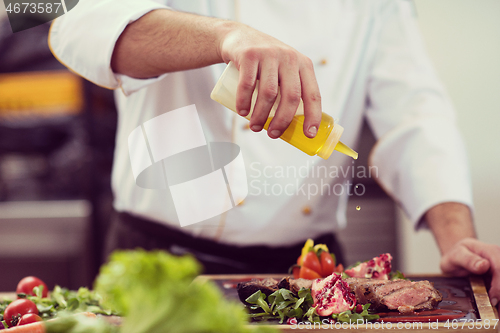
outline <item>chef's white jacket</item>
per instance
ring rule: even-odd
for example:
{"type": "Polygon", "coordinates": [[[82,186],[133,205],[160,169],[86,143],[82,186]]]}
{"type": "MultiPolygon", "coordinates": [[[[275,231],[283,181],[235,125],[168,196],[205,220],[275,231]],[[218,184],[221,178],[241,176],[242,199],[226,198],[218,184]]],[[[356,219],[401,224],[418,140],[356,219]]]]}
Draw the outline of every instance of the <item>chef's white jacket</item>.
{"type": "MultiPolygon", "coordinates": [[[[255,133],[246,128],[247,121],[210,99],[210,93],[225,66],[221,64],[201,69],[172,73],[156,78],[141,80],[113,73],[110,62],[115,42],[127,25],[150,11],[167,6],[176,10],[240,21],[281,40],[313,60],[322,98],[323,111],[334,117],[345,129],[341,141],[356,148],[362,122],[366,118],[378,141],[371,153],[370,162],[381,186],[402,206],[416,226],[421,225],[423,213],[438,203],[452,201],[472,205],[468,168],[462,140],[457,127],[454,110],[425,53],[412,3],[404,0],[315,0],[301,1],[279,0],[175,0],[171,1],[133,0],[82,0],[73,10],[56,20],[52,26],[49,43],[56,57],[72,70],[98,85],[115,89],[119,117],[112,180],[115,209],[179,228],[179,223],[171,197],[167,190],[144,189],[136,185],[132,174],[127,142],[129,134],[140,125],[158,115],[192,104],[196,105],[206,141],[232,141],[240,146],[246,168],[249,193],[243,204],[221,215],[181,229],[186,232],[210,239],[223,230],[219,241],[231,244],[247,245],[266,244],[275,246],[295,243],[345,226],[346,204],[350,191],[340,189],[352,175],[353,160],[335,151],[328,160],[309,156],[280,140],[271,140],[265,132],[255,133]],[[309,214],[304,214],[304,207],[311,208],[309,214]]],[[[178,142],[166,142],[170,145],[182,144],[178,142]]]]}

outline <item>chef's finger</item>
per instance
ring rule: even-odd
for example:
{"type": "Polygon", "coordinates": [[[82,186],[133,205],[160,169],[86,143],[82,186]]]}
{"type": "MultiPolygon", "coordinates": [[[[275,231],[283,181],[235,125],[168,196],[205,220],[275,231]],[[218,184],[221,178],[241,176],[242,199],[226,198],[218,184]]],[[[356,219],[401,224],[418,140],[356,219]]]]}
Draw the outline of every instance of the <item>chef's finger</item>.
{"type": "Polygon", "coordinates": [[[472,252],[488,260],[490,264],[490,268],[493,275],[497,274],[500,275],[500,246],[494,244],[490,244],[482,242],[476,239],[470,239],[466,241],[468,242],[464,242],[465,246],[472,252]]]}
{"type": "Polygon", "coordinates": [[[490,265],[489,261],[477,254],[468,249],[466,246],[459,246],[448,253],[444,256],[441,262],[441,268],[443,272],[452,274],[457,275],[463,275],[468,272],[475,274],[482,274],[486,273],[490,269],[490,265]]]}
{"type": "Polygon", "coordinates": [[[492,285],[489,291],[489,295],[490,299],[492,305],[495,306],[499,305],[500,306],[499,302],[500,298],[500,288],[499,283],[500,285],[500,280],[498,276],[495,279],[495,276],[492,280],[492,285]]]}
{"type": "Polygon", "coordinates": [[[492,277],[491,286],[489,291],[489,295],[491,303],[494,306],[498,306],[500,311],[500,275],[498,271],[493,271],[492,273],[492,277]]]}
{"type": "Polygon", "coordinates": [[[281,98],[275,115],[269,127],[268,131],[271,138],[278,138],[287,129],[295,115],[301,99],[301,88],[298,63],[297,65],[296,55],[292,55],[290,59],[285,63],[280,65],[279,73],[280,89],[281,98]]]}
{"type": "Polygon", "coordinates": [[[485,282],[490,282],[489,291],[489,295],[492,306],[500,306],[500,246],[493,244],[488,244],[480,241],[476,239],[469,239],[463,242],[463,243],[470,251],[475,253],[486,259],[487,259],[489,269],[488,274],[491,278],[491,282],[487,280],[485,282]]]}
{"type": "Polygon", "coordinates": [[[244,117],[248,115],[250,111],[253,92],[255,88],[257,80],[258,68],[258,62],[250,59],[244,59],[239,65],[239,73],[240,71],[239,79],[236,96],[236,109],[239,115],[244,117]]]}
{"type": "Polygon", "coordinates": [[[250,128],[254,131],[261,131],[268,119],[270,111],[277,97],[278,91],[278,65],[277,61],[271,60],[260,62],[260,69],[258,89],[257,99],[256,100],[250,123],[250,128]]]}
{"type": "Polygon", "coordinates": [[[320,125],[322,113],[321,96],[317,81],[315,76],[313,64],[311,60],[307,58],[301,68],[300,71],[302,94],[302,98],[304,105],[304,113],[305,117],[303,130],[305,135],[310,138],[315,137],[320,125]]]}

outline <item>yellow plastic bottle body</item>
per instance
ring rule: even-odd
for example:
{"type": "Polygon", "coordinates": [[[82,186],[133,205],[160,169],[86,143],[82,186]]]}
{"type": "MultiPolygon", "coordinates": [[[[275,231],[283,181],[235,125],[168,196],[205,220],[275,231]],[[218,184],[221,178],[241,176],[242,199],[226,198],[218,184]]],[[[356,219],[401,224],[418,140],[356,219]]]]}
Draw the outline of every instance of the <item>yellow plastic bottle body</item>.
{"type": "MultiPolygon", "coordinates": [[[[300,101],[296,114],[289,126],[280,137],[283,140],[311,156],[317,155],[324,159],[328,159],[333,151],[337,150],[356,159],[358,154],[339,140],[343,132],[343,127],[335,123],[332,117],[322,112],[322,119],[315,138],[310,138],[306,137],[303,131],[304,116],[303,105],[302,101],[300,101]]],[[[236,112],[236,93],[239,77],[239,73],[234,63],[230,62],[211,93],[211,98],[221,104],[235,112],[236,112]]],[[[264,127],[267,130],[272,120],[279,103],[281,96],[278,90],[278,95],[274,104],[270,112],[269,117],[264,127]]],[[[258,89],[257,87],[253,95],[250,113],[245,118],[250,120],[256,100],[258,89]]]]}
{"type": "MultiPolygon", "coordinates": [[[[317,134],[314,138],[310,138],[306,137],[303,131],[304,115],[295,115],[289,126],[283,133],[280,138],[302,151],[311,156],[317,155],[319,151],[323,148],[334,126],[334,121],[332,117],[322,112],[322,118],[317,134]]],[[[273,117],[270,117],[267,121],[263,128],[267,130],[273,117]]]]}

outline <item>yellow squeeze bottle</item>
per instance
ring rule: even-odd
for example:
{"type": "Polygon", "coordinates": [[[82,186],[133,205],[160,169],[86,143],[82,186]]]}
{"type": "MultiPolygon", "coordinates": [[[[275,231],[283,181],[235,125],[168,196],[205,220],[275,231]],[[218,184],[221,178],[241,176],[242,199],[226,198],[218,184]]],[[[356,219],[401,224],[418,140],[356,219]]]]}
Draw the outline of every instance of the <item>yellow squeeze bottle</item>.
{"type": "MultiPolygon", "coordinates": [[[[283,133],[280,138],[311,156],[317,155],[325,160],[329,158],[333,151],[336,150],[357,160],[358,154],[346,145],[339,141],[344,129],[341,125],[335,124],[333,118],[327,114],[322,113],[322,119],[316,137],[312,138],[307,138],[303,132],[304,113],[302,100],[301,100],[295,116],[289,126],[283,133]]],[[[230,62],[224,71],[214,88],[211,94],[211,98],[221,104],[235,112],[236,112],[236,93],[239,77],[239,72],[233,62],[230,62]]],[[[266,131],[273,118],[281,97],[279,91],[277,98],[273,106],[268,119],[264,126],[266,131]]],[[[244,118],[250,120],[257,96],[258,88],[256,88],[253,94],[250,113],[244,118]]]]}

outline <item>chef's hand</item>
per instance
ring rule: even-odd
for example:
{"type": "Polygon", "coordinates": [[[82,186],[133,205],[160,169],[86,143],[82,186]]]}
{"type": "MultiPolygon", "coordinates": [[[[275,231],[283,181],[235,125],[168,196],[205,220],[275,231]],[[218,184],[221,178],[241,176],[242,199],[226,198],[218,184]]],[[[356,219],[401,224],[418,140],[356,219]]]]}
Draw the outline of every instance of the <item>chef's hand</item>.
{"type": "Polygon", "coordinates": [[[487,274],[491,276],[491,286],[489,290],[489,296],[493,306],[499,305],[500,295],[500,246],[485,243],[473,238],[466,238],[458,242],[445,253],[443,254],[440,265],[443,272],[449,274],[457,276],[465,276],[471,273],[479,275],[487,274]]]}
{"type": "Polygon", "coordinates": [[[281,99],[276,114],[268,129],[269,137],[278,138],[289,125],[295,114],[301,98],[304,103],[304,134],[309,137],[315,136],[321,120],[321,101],[319,89],[311,60],[291,47],[270,36],[241,23],[164,9],[158,9],[148,13],[126,27],[116,42],[111,61],[111,66],[114,72],[137,78],[149,78],[172,72],[198,68],[217,63],[233,61],[240,72],[240,80],[238,85],[236,103],[237,110],[243,117],[249,113],[252,93],[259,78],[259,92],[250,124],[253,131],[261,131],[277,96],[279,85],[281,92],[281,99]]]}
{"type": "Polygon", "coordinates": [[[250,123],[250,128],[255,132],[261,131],[269,116],[270,111],[277,97],[279,85],[281,97],[276,113],[268,129],[268,135],[272,138],[278,138],[289,125],[295,114],[301,98],[304,104],[304,134],[311,138],[316,135],[321,119],[321,100],[319,88],[316,79],[312,61],[308,58],[291,47],[270,36],[242,24],[225,35],[220,44],[220,55],[225,62],[233,61],[240,72],[240,78],[237,91],[236,106],[238,113],[242,116],[247,116],[250,110],[252,95],[258,81],[258,95],[250,123]]]}
{"type": "Polygon", "coordinates": [[[449,274],[457,276],[465,276],[471,274],[476,274],[480,275],[487,274],[491,279],[491,286],[489,290],[489,294],[491,302],[495,306],[499,305],[500,295],[500,246],[484,243],[476,239],[472,217],[469,207],[463,204],[454,202],[446,202],[437,205],[428,210],[425,215],[428,224],[433,233],[441,252],[442,256],[440,265],[443,272],[449,274]]]}

